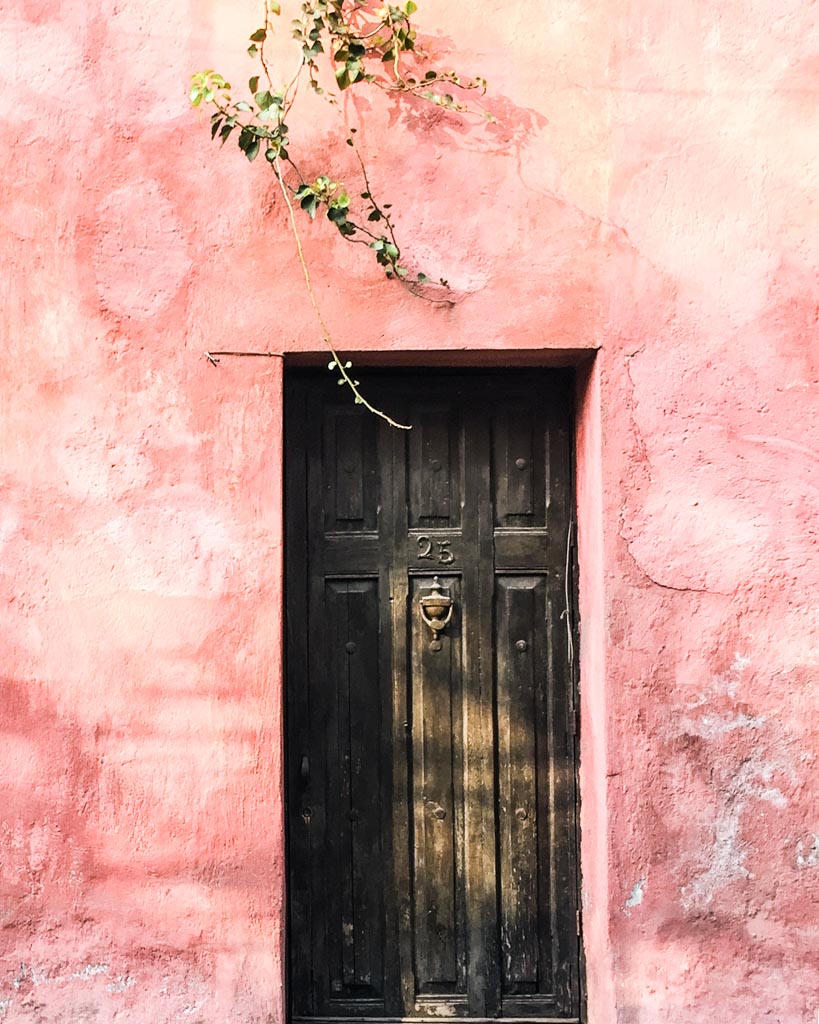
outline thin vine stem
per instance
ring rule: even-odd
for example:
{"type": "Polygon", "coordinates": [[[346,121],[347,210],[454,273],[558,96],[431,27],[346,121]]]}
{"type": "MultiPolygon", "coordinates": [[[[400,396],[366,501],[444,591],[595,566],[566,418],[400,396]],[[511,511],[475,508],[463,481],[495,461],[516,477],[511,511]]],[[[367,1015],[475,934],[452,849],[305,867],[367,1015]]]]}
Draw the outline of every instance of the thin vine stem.
{"type": "MultiPolygon", "coordinates": [[[[426,285],[449,287],[445,278],[433,283],[423,272],[410,276],[397,241],[390,203],[380,203],[373,194],[367,167],[354,138],[357,128],[349,127],[346,104],[343,109],[338,97],[357,83],[367,83],[386,92],[401,92],[452,111],[472,113],[451,94],[438,89],[445,84],[460,90],[486,89],[484,78],[461,78],[453,71],[427,70],[420,79],[406,73],[410,53],[414,55],[410,70],[429,61],[427,55],[415,47],[416,33],[409,17],[418,9],[415,0],[396,0],[397,6],[383,7],[374,14],[365,0],[321,0],[303,0],[301,18],[291,21],[291,34],[299,43],[302,58],[292,77],[280,89],[273,85],[272,63],[266,44],[274,33],[274,17],[283,13],[280,0],[264,0],[264,24],[250,35],[249,57],[261,59],[261,75],[255,74],[247,81],[253,100],[230,100],[230,84],[212,69],[193,75],[190,96],[193,107],[205,102],[217,108],[211,118],[211,137],[225,143],[235,129],[239,148],[252,163],[262,151],[271,166],[288,211],[288,219],[309,298],[327,348],[333,358],[328,369],[338,369],[338,384],[348,386],[357,403],[395,428],[410,429],[371,404],[360,391],[360,383],[348,372],[353,363],[341,361],[316,297],[296,220],[295,204],[313,220],[321,209],[344,239],[372,250],[386,277],[397,281],[409,292],[435,305],[453,305],[453,299],[433,297],[426,292],[426,285]],[[289,152],[288,120],[304,82],[305,69],[309,75],[309,85],[339,112],[345,123],[346,141],[353,149],[363,178],[365,207],[353,201],[342,183],[328,172],[309,182],[289,152]],[[325,68],[316,58],[323,53],[335,78],[334,89],[323,88],[325,68]],[[294,186],[285,180],[285,169],[290,167],[298,183],[294,186]],[[267,85],[259,90],[260,79],[267,85]]],[[[215,351],[205,353],[212,364],[227,355],[274,355],[260,352],[215,351]]]]}
{"type": "Polygon", "coordinates": [[[315,295],[307,263],[305,258],[292,203],[282,173],[278,156],[273,162],[275,175],[288,210],[291,229],[296,245],[298,258],[301,266],[307,291],[313,308],[321,329],[324,341],[342,378],[360,404],[370,412],[386,421],[390,426],[405,430],[411,429],[411,425],[399,423],[383,411],[372,405],[361,393],[357,383],[349,375],[333,343],[332,338],[315,295]]]}

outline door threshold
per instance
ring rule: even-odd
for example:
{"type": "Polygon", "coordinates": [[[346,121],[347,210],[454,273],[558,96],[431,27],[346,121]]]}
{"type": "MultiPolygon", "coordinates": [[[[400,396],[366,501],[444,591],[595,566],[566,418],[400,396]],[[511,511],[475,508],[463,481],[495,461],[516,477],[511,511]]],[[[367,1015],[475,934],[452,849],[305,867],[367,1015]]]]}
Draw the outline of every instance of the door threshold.
{"type": "Polygon", "coordinates": [[[291,1024],[580,1024],[580,1017],[493,1017],[447,1016],[432,1016],[390,1017],[384,1016],[335,1016],[319,1017],[295,1016],[290,1018],[291,1024]]]}

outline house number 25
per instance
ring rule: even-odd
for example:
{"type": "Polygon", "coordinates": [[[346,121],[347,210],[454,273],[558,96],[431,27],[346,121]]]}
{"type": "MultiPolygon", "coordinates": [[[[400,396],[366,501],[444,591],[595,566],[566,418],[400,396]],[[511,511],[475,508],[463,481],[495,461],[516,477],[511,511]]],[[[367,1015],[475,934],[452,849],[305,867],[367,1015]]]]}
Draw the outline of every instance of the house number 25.
{"type": "Polygon", "coordinates": [[[445,565],[452,564],[456,558],[450,549],[451,544],[451,540],[436,540],[424,535],[420,535],[417,540],[419,550],[417,558],[425,560],[436,560],[438,564],[445,565]]]}

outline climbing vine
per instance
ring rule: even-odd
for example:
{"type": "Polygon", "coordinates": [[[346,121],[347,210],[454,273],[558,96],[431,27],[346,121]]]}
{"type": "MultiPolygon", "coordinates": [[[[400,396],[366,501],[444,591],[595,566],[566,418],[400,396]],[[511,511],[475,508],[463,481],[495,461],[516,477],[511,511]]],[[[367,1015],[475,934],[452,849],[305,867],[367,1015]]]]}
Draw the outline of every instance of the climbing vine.
{"type": "Polygon", "coordinates": [[[283,198],[310,300],[332,358],[328,367],[338,374],[338,383],[351,389],[355,401],[396,426],[401,426],[367,401],[351,371],[351,362],[340,358],[315,296],[295,214],[298,209],[313,221],[321,212],[346,242],[366,247],[386,277],[396,281],[415,294],[439,302],[448,287],[445,279],[431,281],[422,271],[411,271],[399,244],[391,212],[392,204],[377,199],[356,141],[357,128],[346,123],[339,100],[343,91],[368,87],[414,99],[465,116],[493,119],[467,99],[485,93],[486,80],[432,67],[412,21],[418,5],[412,0],[381,6],[371,0],[305,0],[289,29],[296,48],[294,72],[284,85],[274,72],[266,49],[283,9],[277,0],[266,0],[263,24],[250,35],[247,53],[258,64],[243,98],[234,99],[229,81],[211,68],[192,76],[190,99],[193,106],[212,105],[211,136],[223,144],[233,139],[250,163],[262,155],[273,171],[283,198]],[[330,168],[310,181],[302,172],[289,130],[297,117],[300,90],[307,88],[339,110],[344,142],[354,151],[360,171],[359,188],[349,188],[330,168]]]}

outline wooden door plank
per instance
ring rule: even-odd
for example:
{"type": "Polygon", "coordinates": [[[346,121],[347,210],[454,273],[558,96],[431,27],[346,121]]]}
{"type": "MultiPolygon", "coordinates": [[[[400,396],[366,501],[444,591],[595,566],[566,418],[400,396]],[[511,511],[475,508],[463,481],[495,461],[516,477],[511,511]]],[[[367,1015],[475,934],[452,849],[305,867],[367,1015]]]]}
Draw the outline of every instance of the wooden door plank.
{"type": "Polygon", "coordinates": [[[542,864],[538,847],[538,835],[545,827],[536,781],[537,767],[546,753],[539,744],[538,722],[541,718],[536,673],[543,664],[543,630],[538,628],[545,612],[545,581],[538,577],[507,577],[498,579],[496,635],[499,809],[501,963],[504,993],[537,991],[541,982],[538,919],[543,914],[546,895],[540,884],[543,871],[548,879],[548,864],[542,864]]]}
{"type": "Polygon", "coordinates": [[[494,768],[493,669],[492,633],[493,519],[491,496],[489,421],[484,409],[471,400],[465,413],[465,443],[464,540],[474,559],[463,568],[465,656],[464,663],[465,808],[466,892],[469,969],[468,990],[470,1016],[494,1016],[499,1009],[500,981],[497,923],[496,864],[496,809],[494,768]]]}
{"type": "Polygon", "coordinates": [[[382,801],[388,797],[382,772],[382,745],[386,740],[382,731],[381,695],[383,682],[379,673],[379,602],[380,592],[377,578],[348,582],[348,614],[346,652],[350,695],[349,724],[350,819],[353,905],[352,914],[354,961],[353,984],[361,989],[360,994],[373,998],[383,997],[384,911],[383,902],[386,879],[382,834],[382,801]]]}
{"type": "MultiPolygon", "coordinates": [[[[411,848],[412,840],[410,805],[412,708],[409,686],[409,637],[410,608],[406,560],[400,556],[405,549],[408,518],[406,437],[403,431],[391,430],[384,444],[385,463],[389,468],[391,502],[386,502],[391,544],[388,554],[392,636],[392,769],[393,777],[391,822],[393,897],[390,906],[394,940],[393,953],[389,960],[388,1009],[399,1016],[409,1016],[414,1010],[415,988],[412,935],[413,921],[411,848]]],[[[408,414],[406,403],[395,402],[401,421],[406,423],[408,414]]]]}
{"type": "MultiPolygon", "coordinates": [[[[411,689],[413,696],[413,713],[414,903],[416,989],[418,994],[455,993],[458,987],[457,881],[455,781],[452,774],[455,757],[453,737],[453,709],[460,692],[461,657],[459,619],[457,613],[439,641],[440,649],[432,649],[432,633],[420,619],[419,600],[432,582],[427,578],[414,577],[410,582],[411,689]]],[[[440,583],[457,604],[461,601],[457,577],[442,577],[440,583]]]]}
{"type": "Polygon", "coordinates": [[[494,490],[507,502],[500,516],[496,510],[496,546],[498,577],[498,698],[501,872],[500,877],[501,936],[504,949],[503,1014],[543,1015],[575,1012],[576,942],[570,919],[576,908],[576,878],[561,880],[561,868],[574,859],[575,840],[566,825],[573,812],[574,798],[563,786],[569,775],[574,778],[573,748],[569,749],[571,738],[561,726],[560,713],[569,702],[566,646],[561,644],[568,623],[565,596],[565,569],[567,528],[571,512],[570,472],[571,456],[565,400],[546,382],[547,401],[520,403],[513,428],[508,407],[501,407],[495,442],[496,462],[508,469],[529,462],[522,445],[528,437],[535,457],[533,506],[536,512],[526,524],[521,506],[514,510],[497,482],[494,490]],[[524,827],[531,821],[526,807],[504,809],[504,805],[521,802],[514,794],[522,786],[534,796],[536,824],[522,849],[523,836],[514,811],[525,812],[524,827]],[[526,643],[524,652],[510,648],[504,630],[521,631],[528,620],[531,642],[522,635],[514,644],[526,643]],[[533,604],[524,611],[515,592],[528,587],[533,604]],[[531,555],[539,544],[546,566],[537,565],[531,555]],[[515,734],[530,749],[514,753],[515,734]],[[535,890],[537,915],[525,914],[535,890]],[[532,655],[529,666],[518,665],[516,657],[532,655]],[[528,716],[520,717],[518,703],[528,706],[528,716]],[[504,772],[504,760],[509,758],[515,763],[504,772]]]}
{"type": "Polygon", "coordinates": [[[439,387],[421,388],[411,397],[407,415],[414,428],[402,449],[404,464],[396,474],[407,481],[408,512],[397,535],[395,558],[410,579],[407,629],[411,638],[412,762],[413,888],[414,1010],[418,1013],[460,1012],[465,1007],[467,954],[464,882],[462,683],[462,642],[460,622],[461,507],[464,456],[461,405],[439,387]],[[431,630],[421,622],[418,600],[437,568],[441,585],[450,592],[457,606],[453,618],[433,650],[431,630]]]}
{"type": "Polygon", "coordinates": [[[344,990],[355,983],[354,918],[352,871],[352,830],[349,816],[351,807],[350,751],[350,686],[348,662],[345,647],[348,636],[348,580],[328,580],[325,587],[324,608],[324,630],[326,638],[326,688],[324,693],[327,729],[327,786],[326,793],[327,851],[325,872],[328,877],[327,896],[327,928],[331,995],[340,996],[344,990]]]}

